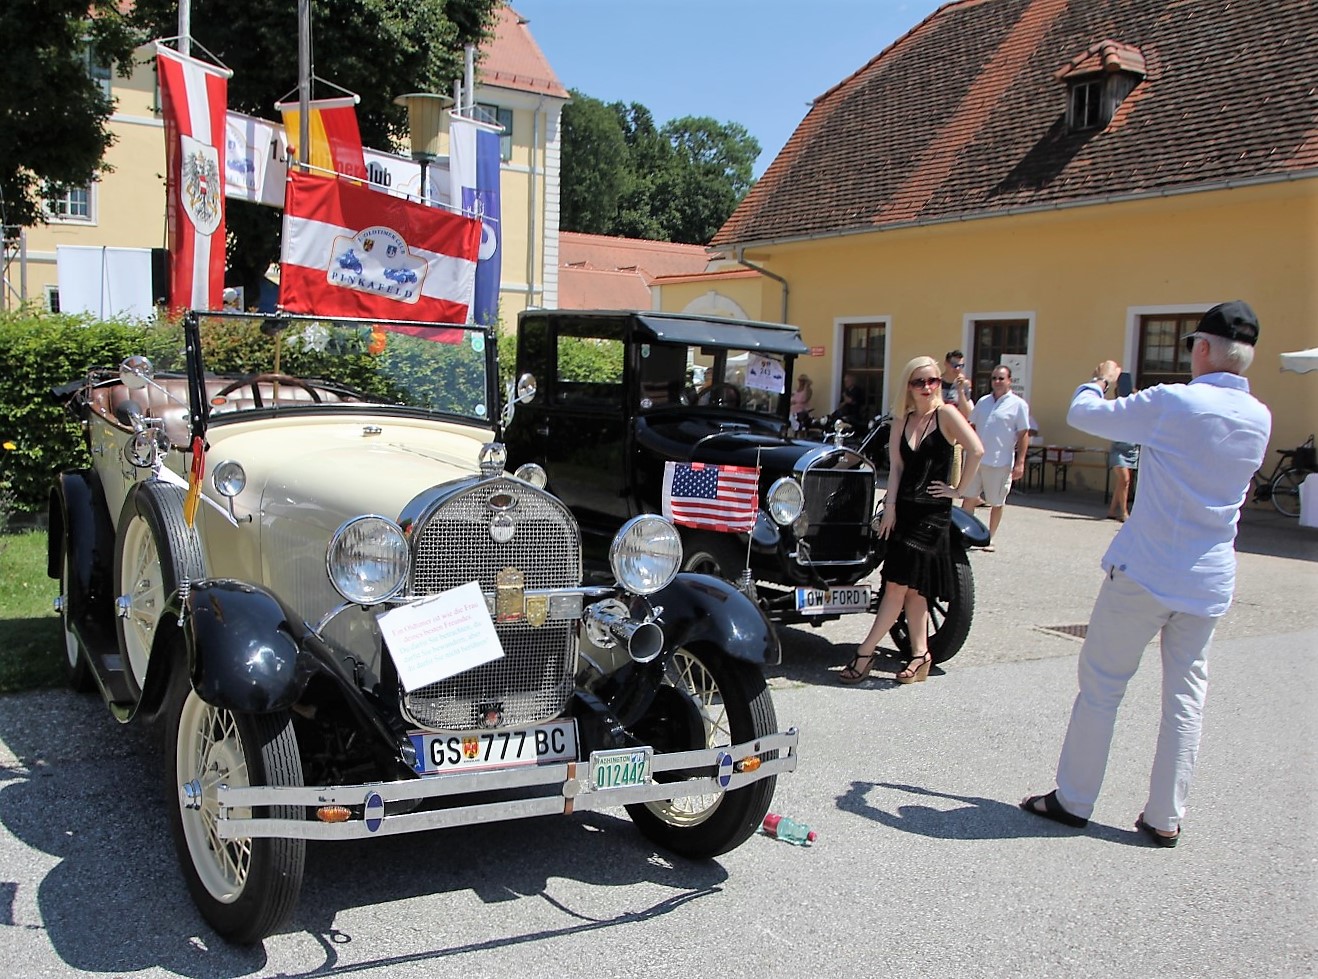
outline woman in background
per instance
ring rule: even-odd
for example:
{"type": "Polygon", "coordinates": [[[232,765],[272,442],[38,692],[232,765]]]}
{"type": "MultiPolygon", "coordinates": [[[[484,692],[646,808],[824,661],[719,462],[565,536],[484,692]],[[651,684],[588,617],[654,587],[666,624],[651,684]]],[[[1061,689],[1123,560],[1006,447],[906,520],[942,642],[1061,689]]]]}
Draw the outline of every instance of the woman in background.
{"type": "Polygon", "coordinates": [[[890,470],[878,534],[889,541],[882,569],[883,597],[870,629],[839,678],[843,683],[856,684],[868,677],[877,655],[877,644],[905,610],[913,659],[894,677],[899,684],[925,681],[932,661],[927,647],[928,600],[951,597],[955,582],[948,539],[953,498],[961,497],[978,470],[984,450],[979,438],[959,409],[942,401],[939,365],[931,356],[913,358],[903,370],[893,411],[894,420],[889,445],[890,470]],[[948,484],[954,444],[963,448],[963,466],[957,487],[948,484]]]}
{"type": "Polygon", "coordinates": [[[1128,504],[1133,471],[1138,469],[1139,446],[1133,443],[1114,441],[1111,446],[1109,454],[1109,464],[1113,480],[1112,493],[1107,518],[1121,522],[1125,522],[1129,515],[1128,504]]]}
{"type": "Polygon", "coordinates": [[[804,429],[809,423],[812,410],[812,403],[813,391],[811,379],[805,373],[797,376],[797,388],[792,392],[790,400],[790,417],[795,419],[798,427],[804,429]]]}

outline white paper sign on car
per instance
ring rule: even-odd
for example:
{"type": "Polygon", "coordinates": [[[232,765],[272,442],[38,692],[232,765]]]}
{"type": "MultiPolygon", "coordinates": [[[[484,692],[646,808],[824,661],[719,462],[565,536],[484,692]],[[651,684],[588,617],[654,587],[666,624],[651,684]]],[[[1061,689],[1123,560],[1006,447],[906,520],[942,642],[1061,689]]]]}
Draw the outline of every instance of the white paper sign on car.
{"type": "Polygon", "coordinates": [[[378,615],[379,624],[405,690],[409,693],[503,656],[503,651],[478,582],[472,582],[404,605],[378,615]]]}
{"type": "Polygon", "coordinates": [[[746,376],[746,387],[781,394],[785,388],[785,369],[781,363],[772,358],[753,354],[749,355],[746,376]]]}

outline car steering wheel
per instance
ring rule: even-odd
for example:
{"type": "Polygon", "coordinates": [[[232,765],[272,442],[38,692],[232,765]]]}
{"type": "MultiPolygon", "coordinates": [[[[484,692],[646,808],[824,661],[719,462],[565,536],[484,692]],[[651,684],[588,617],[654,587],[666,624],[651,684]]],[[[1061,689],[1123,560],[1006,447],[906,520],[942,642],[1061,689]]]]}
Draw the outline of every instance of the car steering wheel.
{"type": "MultiPolygon", "coordinates": [[[[213,395],[212,401],[224,398],[243,386],[250,386],[256,408],[263,407],[263,400],[260,393],[260,384],[265,383],[287,385],[300,388],[309,394],[313,402],[318,403],[322,400],[319,393],[307,382],[294,376],[281,373],[260,373],[241,378],[223,387],[213,395]]],[[[276,396],[275,403],[279,402],[276,396]]]]}
{"type": "Polygon", "coordinates": [[[741,403],[740,390],[734,385],[726,382],[714,384],[700,392],[696,400],[696,405],[710,405],[724,407],[739,408],[741,403]]]}

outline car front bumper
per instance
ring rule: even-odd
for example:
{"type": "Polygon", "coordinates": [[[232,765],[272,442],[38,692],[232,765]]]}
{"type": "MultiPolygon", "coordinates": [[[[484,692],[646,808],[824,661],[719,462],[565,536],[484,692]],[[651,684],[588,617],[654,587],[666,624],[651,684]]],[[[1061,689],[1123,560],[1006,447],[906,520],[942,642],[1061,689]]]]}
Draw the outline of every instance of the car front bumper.
{"type": "Polygon", "coordinates": [[[215,832],[222,839],[279,837],[324,840],[360,839],[543,815],[561,814],[734,791],[759,780],[796,770],[798,732],[794,728],[734,746],[653,755],[651,774],[687,770],[711,769],[713,774],[666,782],[653,782],[632,786],[600,788],[591,784],[589,762],[564,762],[491,771],[439,775],[388,782],[329,787],[219,786],[216,790],[217,814],[215,832]],[[497,792],[502,796],[525,789],[528,797],[388,813],[387,805],[434,802],[450,797],[497,792]],[[245,816],[257,807],[304,807],[307,818],[289,819],[245,816]],[[341,822],[324,821],[327,806],[348,810],[349,815],[341,822]],[[757,756],[777,750],[778,758],[762,761],[757,756]],[[749,758],[759,762],[758,766],[745,764],[749,758]]]}

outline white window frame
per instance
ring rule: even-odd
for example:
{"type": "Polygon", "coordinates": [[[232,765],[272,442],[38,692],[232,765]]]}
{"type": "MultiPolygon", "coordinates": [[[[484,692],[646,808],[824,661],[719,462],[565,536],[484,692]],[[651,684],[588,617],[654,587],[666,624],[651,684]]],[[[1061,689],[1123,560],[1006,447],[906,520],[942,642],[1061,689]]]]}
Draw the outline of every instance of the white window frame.
{"type": "Polygon", "coordinates": [[[498,125],[502,127],[503,131],[500,135],[500,154],[501,162],[507,162],[511,159],[512,151],[512,140],[514,121],[514,109],[492,103],[476,103],[475,108],[481,121],[498,125]]]}
{"type": "MultiPolygon", "coordinates": [[[[819,417],[824,417],[839,404],[841,396],[840,388],[844,362],[846,327],[850,325],[882,325],[884,329],[883,359],[884,363],[884,380],[880,404],[876,407],[883,412],[889,409],[892,396],[890,391],[893,368],[891,349],[893,341],[893,318],[891,314],[834,316],[829,375],[830,384],[835,378],[839,389],[834,391],[831,405],[814,405],[814,412],[819,417]]],[[[801,371],[803,362],[808,358],[800,357],[797,362],[797,374],[801,371]]]]}
{"type": "Polygon", "coordinates": [[[61,187],[58,195],[53,192],[57,189],[51,185],[47,185],[43,199],[43,206],[49,221],[56,224],[93,225],[97,224],[96,203],[96,183],[92,181],[84,185],[61,187]],[[70,192],[86,190],[87,208],[86,215],[68,213],[67,209],[62,213],[51,206],[53,200],[68,202],[70,192]]]}
{"type": "Polygon", "coordinates": [[[1028,404],[1033,389],[1032,378],[1037,346],[1036,329],[1037,312],[1032,311],[986,312],[968,313],[963,315],[962,342],[960,346],[968,358],[973,355],[975,322],[999,320],[1027,320],[1027,340],[1026,369],[1023,376],[1013,376],[1013,391],[1025,398],[1028,404]]]}

